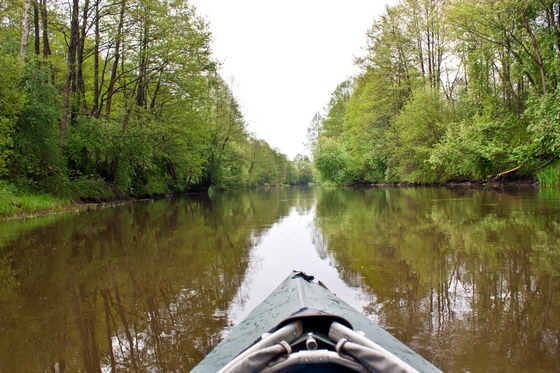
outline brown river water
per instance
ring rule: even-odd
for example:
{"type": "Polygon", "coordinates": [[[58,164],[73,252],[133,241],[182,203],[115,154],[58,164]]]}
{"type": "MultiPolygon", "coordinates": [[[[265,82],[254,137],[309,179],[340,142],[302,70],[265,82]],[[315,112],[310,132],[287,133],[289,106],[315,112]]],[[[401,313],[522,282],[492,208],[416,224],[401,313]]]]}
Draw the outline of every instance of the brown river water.
{"type": "Polygon", "coordinates": [[[51,217],[0,222],[0,372],[188,372],[294,269],[301,269],[318,277],[336,294],[445,372],[551,372],[560,370],[560,190],[477,190],[414,188],[330,189],[318,188],[283,188],[225,193],[209,197],[171,198],[51,217]]]}

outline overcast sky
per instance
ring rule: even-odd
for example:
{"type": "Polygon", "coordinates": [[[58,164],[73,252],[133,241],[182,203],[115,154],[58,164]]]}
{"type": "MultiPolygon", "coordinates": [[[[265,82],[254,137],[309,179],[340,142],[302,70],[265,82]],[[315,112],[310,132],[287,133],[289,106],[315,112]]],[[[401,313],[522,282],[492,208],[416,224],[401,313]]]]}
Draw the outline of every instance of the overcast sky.
{"type": "Polygon", "coordinates": [[[208,20],[213,37],[212,47],[215,58],[223,62],[221,75],[229,84],[233,78],[233,92],[241,106],[249,130],[292,159],[299,153],[305,153],[306,130],[315,113],[322,110],[327,104],[333,91],[339,83],[359,71],[353,64],[353,57],[362,55],[366,42],[365,33],[372,25],[375,18],[384,12],[386,4],[395,4],[395,0],[285,0],[281,1],[259,0],[191,0],[198,10],[198,14],[208,20]]]}

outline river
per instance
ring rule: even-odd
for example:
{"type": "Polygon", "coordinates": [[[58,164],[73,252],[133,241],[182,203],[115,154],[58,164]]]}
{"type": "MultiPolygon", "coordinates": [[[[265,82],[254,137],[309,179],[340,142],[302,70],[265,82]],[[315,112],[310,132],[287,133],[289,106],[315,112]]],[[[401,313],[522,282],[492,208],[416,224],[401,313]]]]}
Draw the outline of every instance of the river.
{"type": "Polygon", "coordinates": [[[445,372],[551,372],[560,368],[560,190],[476,190],[433,188],[377,188],[359,189],[294,187],[221,193],[211,197],[171,198],[41,218],[0,222],[0,372],[165,372],[187,372],[294,269],[301,269],[318,277],[336,294],[445,372]]]}

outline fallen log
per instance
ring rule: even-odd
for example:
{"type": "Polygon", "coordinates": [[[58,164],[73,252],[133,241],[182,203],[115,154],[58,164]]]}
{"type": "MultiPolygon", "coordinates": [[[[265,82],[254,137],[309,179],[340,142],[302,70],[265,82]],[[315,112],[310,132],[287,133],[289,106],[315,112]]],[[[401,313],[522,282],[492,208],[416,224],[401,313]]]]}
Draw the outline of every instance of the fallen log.
{"type": "Polygon", "coordinates": [[[501,177],[510,173],[514,172],[518,170],[525,165],[523,163],[518,166],[514,168],[497,174],[492,180],[493,181],[495,181],[501,177]]]}

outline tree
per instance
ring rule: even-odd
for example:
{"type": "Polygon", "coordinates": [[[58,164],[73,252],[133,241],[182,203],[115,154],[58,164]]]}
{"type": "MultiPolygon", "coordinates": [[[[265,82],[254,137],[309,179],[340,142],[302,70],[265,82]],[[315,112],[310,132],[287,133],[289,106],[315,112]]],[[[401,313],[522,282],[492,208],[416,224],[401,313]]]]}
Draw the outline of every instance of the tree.
{"type": "Polygon", "coordinates": [[[23,28],[21,40],[20,55],[20,56],[23,60],[25,58],[26,50],[28,42],[29,26],[30,21],[29,21],[31,9],[31,0],[26,0],[25,3],[24,13],[23,20],[23,28]]]}
{"type": "Polygon", "coordinates": [[[393,142],[395,130],[390,121],[398,114],[415,88],[421,84],[419,69],[414,63],[414,44],[404,27],[408,12],[404,6],[400,4],[394,7],[388,7],[385,14],[378,19],[367,33],[367,56],[358,61],[363,70],[356,80],[355,87],[347,105],[344,126],[345,131],[342,137],[347,146],[349,156],[348,169],[356,180],[369,181],[385,181],[391,148],[395,146],[393,142]]]}
{"type": "Polygon", "coordinates": [[[209,125],[208,161],[205,166],[205,170],[203,178],[203,185],[208,187],[212,185],[219,185],[223,182],[225,167],[226,163],[231,165],[234,157],[234,153],[235,147],[231,144],[242,142],[246,138],[245,123],[238,104],[230,88],[221,78],[217,77],[211,81],[212,87],[210,98],[211,102],[207,116],[207,121],[209,125]]]}
{"type": "Polygon", "coordinates": [[[5,96],[0,101],[11,102],[1,113],[0,138],[0,168],[13,182],[59,193],[72,193],[79,198],[97,196],[166,194],[196,188],[234,188],[252,185],[292,183],[297,179],[295,167],[282,153],[265,143],[256,143],[247,132],[242,112],[232,90],[233,82],[228,86],[219,75],[218,64],[211,56],[211,36],[206,21],[198,16],[194,7],[186,0],[74,0],[67,2],[40,0],[26,3],[22,0],[20,6],[6,8],[0,4],[0,56],[3,62],[27,48],[27,37],[35,49],[35,53],[26,55],[25,60],[6,69],[5,96]],[[58,150],[53,154],[53,117],[56,122],[58,150]],[[23,93],[12,101],[11,92],[24,92],[29,100],[23,105],[23,93]],[[260,163],[262,170],[257,172],[253,166],[260,163]],[[263,160],[254,158],[263,154],[263,160]]]}
{"type": "Polygon", "coordinates": [[[58,121],[60,117],[60,110],[57,99],[57,91],[55,85],[49,83],[52,73],[52,68],[41,63],[40,56],[28,56],[28,63],[26,63],[22,72],[19,90],[25,95],[26,99],[15,122],[12,145],[13,145],[8,164],[9,172],[9,179],[27,187],[37,190],[46,190],[64,192],[64,173],[60,150],[58,121]]]}
{"type": "Polygon", "coordinates": [[[316,145],[318,139],[321,135],[322,127],[322,123],[323,119],[321,114],[318,112],[316,112],[311,121],[307,129],[307,140],[305,144],[307,149],[312,151],[316,145]]]}
{"type": "Polygon", "coordinates": [[[298,184],[306,185],[314,181],[313,170],[313,164],[309,157],[305,155],[298,154],[294,159],[295,166],[297,170],[298,178],[298,184]]]}
{"type": "Polygon", "coordinates": [[[331,97],[326,109],[326,116],[321,121],[321,135],[323,136],[337,138],[344,132],[344,118],[346,114],[347,106],[353,90],[353,83],[349,79],[339,84],[331,94],[331,97]]]}
{"type": "Polygon", "coordinates": [[[25,96],[21,91],[19,86],[21,78],[23,65],[21,60],[12,54],[4,54],[0,46],[0,71],[2,71],[3,80],[0,86],[0,176],[4,176],[7,170],[7,159],[10,154],[13,143],[12,137],[15,123],[25,103],[25,96]]]}
{"type": "Polygon", "coordinates": [[[64,154],[67,134],[68,121],[70,113],[71,97],[74,92],[75,94],[76,70],[77,51],[79,40],[79,0],[72,0],[70,28],[70,38],[68,42],[68,52],[66,64],[66,76],[65,80],[62,113],[60,123],[60,140],[61,154],[64,154]]]}
{"type": "MultiPolygon", "coordinates": [[[[560,45],[560,8],[557,1],[515,0],[501,1],[487,0],[465,1],[445,0],[401,0],[396,5],[387,7],[386,12],[374,22],[366,37],[367,55],[357,61],[362,70],[353,82],[348,97],[342,94],[341,85],[334,93],[316,131],[319,140],[315,142],[314,154],[329,155],[331,161],[321,165],[314,161],[322,175],[328,175],[326,164],[339,165],[333,169],[344,169],[343,181],[393,181],[434,182],[458,178],[485,178],[508,175],[513,172],[525,173],[532,172],[558,158],[553,104],[558,86],[560,45]]],[[[330,174],[329,181],[338,178],[330,174]]]]}
{"type": "Polygon", "coordinates": [[[395,138],[391,140],[395,145],[391,150],[387,176],[389,181],[404,181],[418,183],[435,183],[442,179],[441,171],[428,162],[432,154],[433,147],[440,141],[444,134],[446,124],[453,122],[450,111],[438,90],[431,88],[421,88],[414,91],[411,98],[392,122],[395,129],[395,138]]]}
{"type": "Polygon", "coordinates": [[[342,184],[348,182],[353,181],[348,172],[348,156],[343,143],[331,138],[323,137],[319,141],[313,155],[314,159],[314,164],[322,180],[328,182],[336,184],[342,184]]]}

